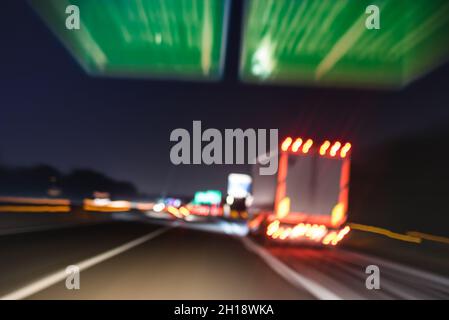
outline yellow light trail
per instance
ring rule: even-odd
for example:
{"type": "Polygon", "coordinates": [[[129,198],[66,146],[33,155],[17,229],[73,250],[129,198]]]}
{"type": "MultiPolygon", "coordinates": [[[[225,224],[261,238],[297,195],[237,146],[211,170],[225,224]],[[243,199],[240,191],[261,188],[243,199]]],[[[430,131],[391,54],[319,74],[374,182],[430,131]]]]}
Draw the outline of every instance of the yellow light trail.
{"type": "Polygon", "coordinates": [[[350,223],[349,225],[352,229],[379,234],[386,236],[393,239],[409,242],[416,243],[421,243],[422,239],[419,237],[397,233],[383,228],[378,227],[370,226],[354,223],[350,223]]]}
{"type": "Polygon", "coordinates": [[[10,196],[2,196],[4,197],[0,197],[0,202],[7,203],[12,203],[31,204],[35,204],[54,205],[70,205],[70,200],[66,199],[61,199],[39,198],[18,197],[10,196]]]}
{"type": "Polygon", "coordinates": [[[425,240],[426,240],[443,243],[445,244],[449,244],[449,238],[445,237],[428,234],[415,231],[411,231],[407,232],[407,236],[408,235],[421,238],[425,240]]]}
{"type": "Polygon", "coordinates": [[[28,213],[26,212],[47,213],[45,212],[52,213],[63,213],[70,212],[70,207],[68,206],[22,206],[6,205],[2,205],[4,206],[0,206],[0,212],[21,212],[28,213]]]}

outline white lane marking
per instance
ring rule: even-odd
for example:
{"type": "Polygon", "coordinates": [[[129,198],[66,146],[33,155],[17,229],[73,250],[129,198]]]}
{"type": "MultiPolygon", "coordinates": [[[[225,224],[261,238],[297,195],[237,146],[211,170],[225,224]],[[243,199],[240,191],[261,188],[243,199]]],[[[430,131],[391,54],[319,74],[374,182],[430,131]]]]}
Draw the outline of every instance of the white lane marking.
{"type": "Polygon", "coordinates": [[[248,238],[242,236],[241,240],[247,249],[252,252],[256,254],[261,258],[276,272],[282,277],[296,287],[300,287],[302,289],[306,289],[310,293],[317,298],[321,300],[342,300],[342,298],[316,282],[298,273],[294,270],[289,267],[278,259],[273,256],[265,249],[254,242],[248,238]]]}
{"type": "MultiPolygon", "coordinates": [[[[103,253],[74,264],[82,271],[133,248],[145,242],[154,238],[167,231],[172,228],[168,227],[166,228],[159,229],[120,246],[103,253]]],[[[64,267],[64,269],[58,271],[8,294],[0,297],[0,300],[17,300],[26,298],[55,284],[66,279],[67,275],[64,267]]]]}

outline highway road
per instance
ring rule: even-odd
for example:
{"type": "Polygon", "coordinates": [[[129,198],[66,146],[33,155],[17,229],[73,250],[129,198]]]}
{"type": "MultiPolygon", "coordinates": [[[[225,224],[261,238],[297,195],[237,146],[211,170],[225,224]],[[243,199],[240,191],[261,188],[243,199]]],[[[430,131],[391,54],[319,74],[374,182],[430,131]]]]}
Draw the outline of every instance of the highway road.
{"type": "Polygon", "coordinates": [[[5,299],[449,299],[449,279],[445,277],[376,257],[339,248],[328,249],[322,248],[264,245],[244,235],[244,226],[226,222],[212,223],[157,224],[150,222],[119,221],[94,225],[0,236],[0,298],[5,299]],[[80,290],[68,290],[65,285],[65,267],[76,264],[80,269],[80,290]],[[365,285],[367,266],[375,264],[380,268],[380,290],[368,290],[365,285]]]}

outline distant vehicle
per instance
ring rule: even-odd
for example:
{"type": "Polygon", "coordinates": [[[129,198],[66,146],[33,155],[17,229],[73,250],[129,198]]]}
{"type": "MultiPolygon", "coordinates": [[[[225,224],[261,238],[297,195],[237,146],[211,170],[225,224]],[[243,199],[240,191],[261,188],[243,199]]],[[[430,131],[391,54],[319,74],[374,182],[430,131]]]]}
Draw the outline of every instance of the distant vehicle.
{"type": "Polygon", "coordinates": [[[186,207],[190,213],[190,214],[198,216],[209,217],[217,217],[223,215],[222,200],[222,195],[220,191],[216,190],[207,190],[205,191],[200,191],[196,192],[193,199],[186,207]]]}
{"type": "Polygon", "coordinates": [[[243,220],[248,219],[247,206],[247,198],[235,198],[232,196],[227,196],[226,201],[226,202],[223,207],[224,215],[225,218],[234,219],[241,219],[243,220]]]}
{"type": "Polygon", "coordinates": [[[248,205],[252,201],[251,188],[252,180],[251,176],[245,174],[235,173],[231,173],[228,177],[228,182],[226,202],[223,207],[224,217],[232,219],[247,219],[248,217],[247,209],[248,205]]]}
{"type": "Polygon", "coordinates": [[[268,239],[276,241],[305,242],[313,242],[328,245],[336,245],[350,230],[348,226],[343,226],[347,218],[350,171],[350,157],[351,143],[325,141],[318,145],[311,139],[292,138],[288,137],[282,142],[280,149],[278,174],[273,176],[259,176],[258,164],[253,167],[253,203],[250,209],[252,219],[249,223],[250,229],[254,232],[263,233],[268,239]]]}

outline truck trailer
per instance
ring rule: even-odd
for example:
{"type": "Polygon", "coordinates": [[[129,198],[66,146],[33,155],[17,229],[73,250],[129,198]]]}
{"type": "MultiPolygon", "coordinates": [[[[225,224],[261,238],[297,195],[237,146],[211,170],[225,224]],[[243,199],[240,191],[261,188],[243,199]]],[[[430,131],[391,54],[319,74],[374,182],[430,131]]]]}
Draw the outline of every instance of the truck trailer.
{"type": "Polygon", "coordinates": [[[350,230],[349,226],[344,226],[347,219],[349,187],[351,146],[349,142],[332,141],[326,140],[318,144],[311,139],[307,139],[287,137],[281,144],[279,150],[279,167],[277,175],[269,176],[260,176],[257,163],[253,168],[253,193],[254,201],[250,209],[251,219],[249,226],[252,232],[261,234],[266,238],[273,241],[318,243],[324,245],[335,245],[343,239],[350,230]]]}

